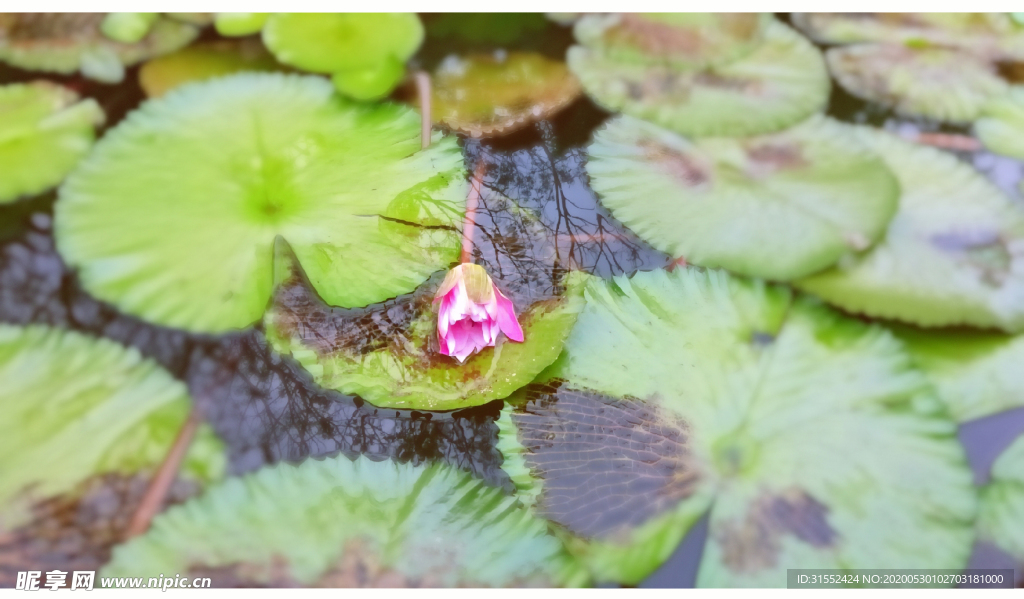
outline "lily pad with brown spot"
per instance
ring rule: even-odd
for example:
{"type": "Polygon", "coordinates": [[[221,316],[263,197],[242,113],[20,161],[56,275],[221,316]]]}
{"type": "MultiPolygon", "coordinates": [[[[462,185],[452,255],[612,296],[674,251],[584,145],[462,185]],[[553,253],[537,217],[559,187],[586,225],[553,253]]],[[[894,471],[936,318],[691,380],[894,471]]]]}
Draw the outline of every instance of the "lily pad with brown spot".
{"type": "Polygon", "coordinates": [[[171,52],[187,45],[198,36],[199,30],[196,26],[163,17],[157,19],[148,32],[139,42],[130,44],[118,42],[108,38],[100,31],[105,13],[0,13],[0,60],[18,68],[69,74],[79,70],[85,76],[107,83],[118,83],[124,78],[124,68],[149,58],[171,52]]]}
{"type": "Polygon", "coordinates": [[[842,44],[860,42],[877,42],[923,46],[935,46],[961,49],[989,60],[1018,60],[1024,57],[1024,28],[1017,24],[1005,13],[945,13],[921,12],[917,13],[792,13],[791,18],[792,23],[817,42],[828,44],[842,44]]]}
{"type": "Polygon", "coordinates": [[[655,125],[625,116],[611,120],[593,136],[587,167],[592,186],[615,217],[659,250],[702,266],[722,267],[742,274],[778,280],[795,279],[829,267],[846,253],[865,249],[882,235],[896,208],[900,187],[881,159],[846,126],[820,115],[780,133],[747,138],[688,140],[655,125]]]}
{"type": "Polygon", "coordinates": [[[761,43],[772,17],[766,13],[603,13],[582,16],[575,24],[574,31],[576,39],[585,46],[602,51],[609,59],[628,63],[663,64],[681,68],[705,68],[728,63],[749,53],[761,43]]]}
{"type": "Polygon", "coordinates": [[[991,481],[981,490],[981,503],[978,521],[979,539],[991,542],[1024,564],[1024,435],[1016,439],[999,457],[992,466],[991,481]]]}
{"type": "MultiPolygon", "coordinates": [[[[90,486],[84,482],[102,476],[130,477],[151,473],[162,461],[191,409],[187,388],[154,362],[143,358],[138,352],[106,339],[92,338],[79,333],[35,325],[26,327],[0,325],[0,473],[0,534],[19,535],[18,530],[39,520],[39,505],[54,498],[70,502],[83,495],[90,486]]],[[[185,459],[180,476],[200,484],[221,478],[225,463],[222,446],[207,426],[202,426],[185,459]]]]}
{"type": "Polygon", "coordinates": [[[147,61],[139,70],[139,82],[148,97],[152,98],[162,96],[172,89],[189,82],[196,82],[245,71],[283,71],[287,68],[277,63],[261,43],[253,39],[225,40],[195,44],[176,52],[147,61]]]}
{"type": "Polygon", "coordinates": [[[240,586],[415,587],[581,586],[589,582],[586,573],[564,550],[542,521],[534,517],[512,497],[464,473],[442,465],[416,466],[388,461],[376,462],[362,456],[352,461],[343,455],[323,460],[308,460],[298,466],[285,463],[229,480],[198,498],[156,517],[149,532],[115,549],[112,561],[102,571],[101,576],[155,576],[164,572],[194,572],[240,586]]]}
{"type": "Polygon", "coordinates": [[[516,344],[501,335],[493,348],[486,348],[463,363],[439,353],[436,331],[437,315],[430,304],[442,278],[435,276],[412,295],[394,301],[393,307],[385,310],[338,309],[326,305],[316,294],[285,244],[278,240],[275,269],[278,282],[263,324],[274,349],[297,360],[321,387],[358,395],[379,407],[437,410],[449,410],[477,405],[505,397],[526,384],[556,359],[583,305],[582,287],[588,275],[575,271],[566,277],[563,294],[515,307],[526,341],[516,344]]]}
{"type": "Polygon", "coordinates": [[[796,282],[796,286],[846,310],[933,327],[959,324],[999,328],[1009,332],[1024,330],[1024,210],[975,170],[951,154],[905,141],[887,132],[858,127],[858,137],[880,154],[898,180],[902,191],[896,215],[889,224],[884,238],[869,251],[840,262],[836,267],[796,282]]]}
{"type": "Polygon", "coordinates": [[[808,298],[793,299],[787,288],[690,267],[589,282],[585,292],[587,303],[559,361],[537,382],[511,397],[499,421],[499,449],[519,495],[538,514],[551,520],[571,552],[588,565],[596,578],[635,585],[667,559],[699,516],[710,508],[710,524],[697,581],[699,586],[784,587],[788,568],[869,568],[881,562],[908,568],[963,568],[971,551],[976,498],[955,424],[898,340],[880,326],[850,320],[808,298]]]}
{"type": "Polygon", "coordinates": [[[976,119],[989,101],[1006,93],[1009,85],[998,75],[995,64],[961,51],[933,47],[915,48],[892,44],[859,44],[829,49],[826,57],[831,73],[844,88],[853,95],[893,108],[899,114],[912,117],[921,116],[953,123],[967,123],[976,119]]]}
{"type": "Polygon", "coordinates": [[[567,62],[587,93],[604,108],[647,120],[688,136],[745,136],[778,131],[802,121],[825,107],[830,89],[828,72],[821,54],[809,41],[782,23],[772,20],[766,27],[763,41],[748,54],[728,63],[702,69],[688,69],[666,64],[635,63],[616,59],[601,47],[574,46],[568,50],[567,62]]]}
{"type": "Polygon", "coordinates": [[[445,59],[434,73],[433,88],[433,109],[436,120],[452,129],[476,137],[490,136],[512,132],[536,121],[550,117],[576,99],[580,93],[579,84],[564,63],[548,59],[539,54],[515,52],[509,54],[493,55],[480,54],[463,57],[452,55],[445,59]]]}

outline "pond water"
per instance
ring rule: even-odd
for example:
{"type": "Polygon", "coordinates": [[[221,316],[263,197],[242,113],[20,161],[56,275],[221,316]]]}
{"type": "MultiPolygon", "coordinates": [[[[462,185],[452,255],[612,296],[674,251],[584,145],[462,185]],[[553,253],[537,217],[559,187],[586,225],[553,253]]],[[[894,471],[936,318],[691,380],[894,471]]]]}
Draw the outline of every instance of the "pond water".
{"type": "MultiPolygon", "coordinates": [[[[320,388],[294,360],[271,351],[262,326],[222,336],[198,335],[148,324],[89,296],[56,251],[52,231],[54,191],[0,208],[0,322],[17,324],[40,323],[101,335],[137,348],[187,384],[193,398],[227,448],[229,475],[241,475],[272,463],[344,454],[420,464],[440,460],[510,492],[514,490],[496,446],[501,399],[478,407],[446,412],[381,409],[358,397],[320,388]]],[[[673,258],[652,248],[611,216],[588,185],[586,147],[594,130],[611,116],[584,96],[552,117],[511,135],[483,140],[461,139],[466,172],[484,169],[473,254],[518,306],[556,295],[564,272],[579,269],[603,277],[665,268],[673,258]]],[[[5,579],[26,563],[59,563],[70,554],[77,564],[100,564],[109,548],[108,523],[95,513],[118,512],[134,491],[112,492],[126,484],[113,479],[78,506],[63,506],[42,538],[0,538],[0,579],[5,579]]],[[[440,15],[424,15],[428,40],[413,62],[429,69],[449,54],[500,49],[533,50],[561,60],[572,41],[571,29],[543,19],[530,19],[499,41],[444,35],[447,27],[467,26],[440,15]]],[[[992,462],[1024,429],[1024,408],[965,423],[959,431],[978,485],[986,482],[992,462]]],[[[415,293],[332,317],[354,347],[371,347],[380,335],[407,325],[415,293]]],[[[828,114],[846,122],[874,124],[908,137],[931,132],[970,134],[967,129],[900,117],[833,87],[828,114]]],[[[98,100],[107,115],[106,129],[114,126],[144,99],[134,67],[120,85],[102,85],[78,76],[50,78],[98,100]]],[[[706,515],[691,531],[670,559],[639,586],[693,587],[707,529],[706,515]]],[[[957,153],[1020,203],[1024,163],[983,151],[957,153]]],[[[0,84],[37,79],[38,74],[0,66],[0,84]]],[[[972,563],[977,567],[1005,563],[1005,556],[983,546],[972,563]]],[[[218,37],[208,30],[205,39],[218,37]]]]}

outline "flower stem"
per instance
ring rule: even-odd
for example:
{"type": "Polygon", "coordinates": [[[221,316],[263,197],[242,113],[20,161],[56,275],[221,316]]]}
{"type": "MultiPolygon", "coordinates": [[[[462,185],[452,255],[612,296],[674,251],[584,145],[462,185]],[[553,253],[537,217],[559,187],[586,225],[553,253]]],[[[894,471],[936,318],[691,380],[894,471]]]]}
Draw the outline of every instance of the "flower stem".
{"type": "Polygon", "coordinates": [[[481,186],[485,168],[483,160],[479,160],[477,164],[471,182],[471,187],[467,197],[464,223],[462,244],[461,263],[468,263],[472,262],[473,239],[476,225],[475,220],[476,211],[479,204],[481,186]]]}
{"type": "Polygon", "coordinates": [[[969,136],[958,134],[922,132],[908,136],[908,139],[919,144],[931,146],[949,150],[972,152],[983,150],[983,146],[979,140],[969,136]]]}
{"type": "Polygon", "coordinates": [[[431,95],[432,97],[431,82],[430,75],[422,70],[415,73],[415,82],[419,98],[421,113],[421,144],[422,148],[427,148],[431,144],[432,120],[431,95]]]}
{"type": "Polygon", "coordinates": [[[152,520],[160,510],[176,477],[202,419],[194,407],[181,427],[175,440],[153,478],[137,508],[124,535],[125,540],[132,538],[146,532],[152,520]]]}

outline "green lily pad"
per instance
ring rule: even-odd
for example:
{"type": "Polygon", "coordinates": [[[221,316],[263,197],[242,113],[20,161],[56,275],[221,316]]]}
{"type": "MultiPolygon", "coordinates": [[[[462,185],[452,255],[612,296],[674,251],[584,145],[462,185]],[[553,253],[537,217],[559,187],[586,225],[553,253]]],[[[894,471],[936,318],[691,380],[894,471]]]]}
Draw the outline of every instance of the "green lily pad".
{"type": "Polygon", "coordinates": [[[1024,563],[1024,435],[1016,439],[993,464],[990,481],[982,490],[978,520],[979,538],[993,543],[1020,561],[1024,563]]]}
{"type": "Polygon", "coordinates": [[[1024,160],[1024,86],[1012,86],[1007,94],[993,99],[983,107],[980,117],[974,124],[974,129],[977,136],[988,149],[994,152],[1015,158],[1024,160]]]}
{"type": "Polygon", "coordinates": [[[647,120],[689,136],[743,136],[777,131],[798,123],[826,106],[830,88],[828,72],[820,52],[802,36],[781,23],[772,20],[765,29],[765,40],[746,56],[723,65],[701,70],[689,70],[663,64],[657,65],[619,61],[610,57],[601,49],[575,45],[568,50],[567,62],[587,93],[602,107],[647,120]]]}
{"type": "Polygon", "coordinates": [[[405,77],[406,72],[404,63],[393,57],[389,57],[373,67],[346,70],[335,73],[332,80],[337,90],[347,96],[362,101],[378,100],[387,97],[392,91],[405,77]]]}
{"type": "Polygon", "coordinates": [[[664,64],[683,69],[698,69],[725,64],[748,54],[763,41],[765,29],[772,20],[771,14],[763,13],[606,13],[585,15],[575,22],[574,35],[581,45],[603,52],[610,61],[644,64],[664,64]]]}
{"type": "Polygon", "coordinates": [[[551,116],[575,100],[580,94],[579,84],[564,63],[548,59],[539,54],[514,52],[498,56],[481,54],[464,57],[450,56],[441,63],[433,76],[433,113],[436,120],[452,129],[478,137],[511,132],[537,121],[551,116]]]}
{"type": "Polygon", "coordinates": [[[105,13],[0,13],[0,60],[19,68],[69,74],[80,70],[85,76],[107,83],[118,83],[124,78],[124,68],[148,58],[171,52],[185,46],[195,39],[199,32],[196,26],[161,17],[157,19],[142,39],[136,43],[121,43],[106,37],[101,30],[105,13]]]}
{"type": "Polygon", "coordinates": [[[902,325],[893,325],[889,327],[905,345],[917,365],[935,385],[938,394],[958,423],[971,420],[1024,405],[1024,381],[1019,370],[1024,361],[1024,335],[1007,335],[1001,333],[968,329],[928,330],[902,325]]]}
{"type": "Polygon", "coordinates": [[[804,276],[830,266],[848,251],[865,249],[884,233],[886,225],[895,211],[900,187],[881,159],[843,125],[820,115],[777,134],[738,139],[719,138],[688,140],[655,125],[629,117],[614,118],[595,134],[587,167],[592,187],[616,218],[661,251],[699,265],[723,267],[746,275],[783,280],[804,276]]]}
{"type": "Polygon", "coordinates": [[[159,14],[154,12],[115,12],[107,14],[101,24],[101,30],[104,35],[115,41],[131,44],[141,41],[150,30],[155,22],[159,18],[159,14]]]}
{"type": "Polygon", "coordinates": [[[315,295],[284,244],[278,244],[277,268],[279,283],[264,322],[269,340],[276,351],[296,358],[320,386],[358,395],[379,407],[436,410],[449,410],[477,405],[505,397],[530,381],[557,358],[583,304],[582,289],[586,276],[576,270],[568,276],[564,294],[526,306],[515,306],[525,339],[521,344],[500,337],[495,347],[482,350],[462,363],[439,353],[436,331],[437,315],[430,303],[442,280],[436,276],[407,303],[393,308],[396,313],[408,312],[408,322],[393,332],[385,318],[395,316],[390,309],[385,316],[329,308],[315,295]],[[371,327],[381,329],[380,339],[367,345],[352,331],[371,327]]]}
{"type": "Polygon", "coordinates": [[[901,45],[875,44],[860,44],[851,46],[832,48],[825,55],[832,74],[847,91],[856,96],[893,108],[898,113],[910,117],[922,116],[955,123],[967,123],[977,118],[985,104],[991,99],[1006,93],[1009,85],[998,75],[994,64],[963,52],[936,47],[914,48],[901,45]]]}
{"type": "Polygon", "coordinates": [[[95,136],[94,129],[104,121],[103,111],[93,99],[80,100],[76,93],[59,85],[43,81],[0,86],[0,204],[12,201],[21,197],[40,193],[60,183],[92,146],[95,136]]]}
{"type": "Polygon", "coordinates": [[[144,105],[108,133],[62,187],[55,208],[56,245],[67,262],[78,269],[83,285],[92,294],[150,322],[195,331],[219,332],[250,325],[263,314],[271,295],[274,238],[282,234],[292,245],[318,293],[332,306],[363,306],[413,290],[431,274],[457,259],[461,241],[459,232],[466,191],[462,157],[455,139],[436,136],[433,146],[420,151],[420,118],[413,110],[397,105],[356,105],[335,96],[331,84],[320,77],[248,73],[186,86],[144,105]]]}
{"type": "Polygon", "coordinates": [[[415,13],[276,13],[270,16],[263,28],[263,41],[276,58],[283,63],[311,72],[326,73],[375,67],[389,58],[394,58],[403,63],[416,52],[423,40],[425,29],[415,13]]]}
{"type": "MultiPolygon", "coordinates": [[[[31,507],[42,500],[66,493],[88,479],[110,473],[132,474],[156,468],[163,460],[191,408],[187,388],[154,362],[143,358],[138,352],[107,340],[43,326],[19,327],[0,324],[0,472],[0,532],[17,527],[31,519],[31,507]]],[[[221,478],[225,464],[222,446],[206,424],[198,432],[179,474],[200,483],[221,478]]]]}
{"type": "Polygon", "coordinates": [[[992,60],[1024,58],[1024,30],[1015,24],[1006,13],[944,13],[923,12],[919,13],[792,13],[791,18],[792,23],[814,40],[825,44],[865,42],[878,42],[926,46],[938,46],[962,49],[981,57],[992,60]]]}
{"type": "Polygon", "coordinates": [[[897,213],[890,223],[885,238],[870,251],[839,263],[835,268],[796,282],[797,286],[846,310],[928,326],[965,324],[983,327],[997,327],[1012,332],[1024,329],[1024,211],[976,171],[947,152],[907,142],[887,132],[858,127],[858,136],[881,155],[899,181],[902,191],[897,213]]]}
{"type": "Polygon", "coordinates": [[[442,465],[422,466],[340,456],[324,460],[307,460],[299,466],[280,464],[241,478],[233,478],[184,505],[172,508],[155,519],[149,532],[117,548],[101,576],[154,576],[166,572],[208,572],[216,583],[243,586],[397,587],[442,586],[577,586],[587,583],[586,574],[568,557],[556,539],[513,498],[464,473],[442,465]]]}
{"type": "Polygon", "coordinates": [[[881,327],[847,319],[805,297],[792,301],[788,289],[692,267],[591,281],[584,292],[588,303],[547,383],[526,387],[510,399],[499,421],[499,449],[521,497],[541,516],[554,520],[570,551],[586,563],[597,578],[634,584],[663,563],[702,512],[711,509],[709,529],[697,581],[699,586],[783,587],[787,568],[868,568],[881,563],[900,568],[963,568],[970,554],[976,498],[956,427],[898,341],[881,327]]]}
{"type": "Polygon", "coordinates": [[[229,37],[252,35],[261,31],[270,13],[248,13],[224,12],[216,14],[214,24],[217,31],[220,35],[229,37]]]}
{"type": "Polygon", "coordinates": [[[164,96],[168,91],[185,83],[206,80],[221,76],[247,71],[277,71],[286,70],[266,50],[258,41],[252,40],[228,41],[218,41],[195,44],[176,52],[147,61],[139,70],[139,82],[149,98],[164,96]]]}

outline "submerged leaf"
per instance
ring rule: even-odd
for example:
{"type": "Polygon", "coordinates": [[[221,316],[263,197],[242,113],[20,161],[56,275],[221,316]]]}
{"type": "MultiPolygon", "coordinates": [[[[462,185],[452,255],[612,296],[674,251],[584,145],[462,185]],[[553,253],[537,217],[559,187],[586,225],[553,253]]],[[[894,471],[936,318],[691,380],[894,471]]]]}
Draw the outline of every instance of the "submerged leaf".
{"type": "Polygon", "coordinates": [[[547,385],[530,385],[513,397],[500,419],[499,449],[522,498],[557,525],[571,552],[587,562],[596,577],[634,584],[662,564],[701,513],[711,508],[709,531],[697,581],[699,586],[781,586],[788,568],[866,568],[882,562],[909,568],[963,568],[970,552],[975,500],[970,474],[952,422],[898,342],[882,328],[847,319],[805,298],[792,302],[787,289],[692,267],[589,282],[586,306],[547,385]]]}
{"type": "Polygon", "coordinates": [[[935,385],[937,393],[957,421],[963,422],[1024,405],[1024,377],[1020,377],[1020,368],[1024,361],[1024,335],[1008,335],[1000,333],[967,329],[937,330],[925,330],[903,325],[893,325],[889,327],[906,346],[915,363],[935,385]]]}
{"type": "Polygon", "coordinates": [[[988,150],[1018,159],[1024,160],[1024,85],[1012,86],[1007,94],[993,99],[983,107],[980,117],[975,123],[974,127],[977,136],[988,150]]]}
{"type": "Polygon", "coordinates": [[[845,126],[820,116],[780,133],[751,138],[687,140],[657,126],[629,117],[615,118],[595,133],[587,168],[593,188],[617,218],[658,249],[697,265],[722,267],[751,276],[774,279],[789,279],[804,276],[829,266],[850,250],[863,250],[881,236],[896,207],[900,187],[883,162],[845,126]]]}
{"type": "Polygon", "coordinates": [[[898,179],[902,190],[897,213],[890,223],[884,239],[868,252],[841,262],[834,268],[795,283],[800,287],[844,309],[876,317],[891,318],[926,326],[965,324],[983,327],[998,327],[1011,332],[1024,330],[1024,211],[978,173],[946,152],[904,141],[887,132],[858,127],[859,138],[879,153],[898,179]]]}
{"type": "Polygon", "coordinates": [[[993,464],[991,475],[991,482],[982,489],[980,509],[978,520],[979,538],[989,541],[1010,554],[1020,562],[1024,562],[1024,435],[1016,439],[993,464]]]}
{"type": "Polygon", "coordinates": [[[569,49],[567,62],[589,95],[605,108],[647,120],[689,136],[743,136],[778,131],[805,119],[825,107],[830,89],[828,73],[820,52],[803,37],[782,23],[771,21],[765,31],[765,40],[747,55],[726,64],[699,70],[684,69],[665,64],[632,63],[613,59],[602,49],[576,45],[569,49]]]}
{"type": "MultiPolygon", "coordinates": [[[[155,468],[164,458],[189,411],[190,403],[185,385],[151,361],[142,358],[137,351],[106,340],[42,326],[17,327],[0,324],[0,472],[0,533],[29,522],[33,504],[71,491],[85,480],[109,473],[128,476],[155,468]]],[[[186,458],[180,475],[202,483],[222,476],[224,461],[220,444],[204,426],[186,458]]]]}
{"type": "Polygon", "coordinates": [[[536,121],[550,117],[576,99],[580,93],[579,84],[564,63],[550,60],[539,54],[514,52],[498,56],[478,54],[465,57],[450,56],[441,63],[433,78],[433,110],[436,120],[455,130],[479,137],[511,132],[536,121]]]}
{"type": "Polygon", "coordinates": [[[854,95],[892,108],[899,114],[912,117],[921,116],[956,123],[967,123],[977,118],[986,102],[1005,93],[1009,85],[998,75],[995,65],[977,57],[959,51],[933,47],[913,48],[901,45],[873,44],[861,44],[852,46],[832,48],[825,55],[832,74],[847,91],[854,95]]]}
{"type": "Polygon", "coordinates": [[[83,286],[95,296],[154,323],[196,331],[218,332],[246,326],[260,318],[270,298],[274,237],[282,234],[291,244],[318,293],[332,306],[362,306],[413,290],[434,271],[446,267],[458,257],[465,188],[461,156],[455,139],[436,136],[432,147],[420,151],[419,118],[411,109],[394,105],[356,105],[336,97],[329,82],[317,77],[273,74],[241,74],[185,87],[143,106],[112,130],[62,187],[56,207],[56,239],[63,258],[79,269],[83,286]]]}
{"type": "Polygon", "coordinates": [[[159,515],[148,533],[115,549],[113,560],[102,572],[103,576],[154,576],[164,572],[203,573],[224,586],[307,586],[324,587],[579,586],[588,580],[541,521],[532,517],[514,498],[445,466],[416,467],[341,456],[320,461],[308,460],[298,466],[281,464],[242,478],[231,479],[200,498],[159,515]]]}
{"type": "Polygon", "coordinates": [[[198,35],[198,27],[166,18],[158,18],[143,38],[136,43],[126,44],[109,39],[100,30],[105,17],[103,13],[0,13],[0,60],[22,69],[48,71],[69,74],[79,70],[86,76],[107,83],[117,83],[123,79],[125,67],[154,56],[171,52],[188,44],[198,35]]]}
{"type": "Polygon", "coordinates": [[[773,18],[766,13],[603,13],[585,15],[575,22],[574,33],[580,44],[604,53],[608,59],[618,62],[648,64],[664,64],[680,68],[704,68],[724,64],[748,54],[763,41],[765,30],[773,18]]]}
{"type": "Polygon", "coordinates": [[[162,96],[172,89],[188,82],[195,82],[245,71],[273,71],[286,70],[283,66],[276,62],[259,42],[254,40],[243,40],[239,41],[218,41],[195,44],[174,53],[147,61],[139,70],[139,82],[148,97],[152,98],[162,96]]]}
{"type": "Polygon", "coordinates": [[[450,42],[453,37],[471,42],[501,45],[512,44],[527,36],[534,37],[538,36],[540,31],[546,28],[548,23],[543,14],[534,13],[519,13],[478,12],[480,13],[448,13],[436,14],[426,25],[426,37],[450,42]]]}
{"type": "Polygon", "coordinates": [[[95,137],[94,129],[104,121],[103,111],[93,99],[79,100],[78,94],[66,88],[43,80],[31,83],[0,86],[0,204],[11,201],[23,196],[38,194],[60,183],[67,174],[90,149],[95,137]]]}
{"type": "Polygon", "coordinates": [[[583,304],[581,293],[586,274],[570,274],[563,295],[516,307],[526,342],[514,343],[501,336],[494,347],[488,347],[461,363],[438,352],[435,315],[430,304],[442,280],[437,277],[413,296],[382,313],[334,309],[324,305],[309,286],[287,249],[279,245],[277,264],[280,281],[264,323],[271,343],[278,352],[295,357],[322,387],[356,394],[380,407],[443,410],[463,408],[503,398],[530,381],[557,358],[583,304]],[[359,331],[376,329],[369,342],[359,331]]]}
{"type": "Polygon", "coordinates": [[[948,13],[920,12],[916,13],[793,13],[790,18],[795,25],[814,40],[824,44],[863,42],[867,41],[924,46],[938,46],[962,49],[991,60],[1024,58],[1024,30],[1013,23],[1006,13],[948,13]]]}

